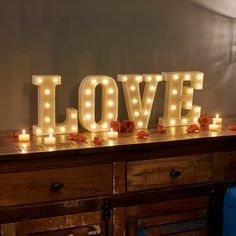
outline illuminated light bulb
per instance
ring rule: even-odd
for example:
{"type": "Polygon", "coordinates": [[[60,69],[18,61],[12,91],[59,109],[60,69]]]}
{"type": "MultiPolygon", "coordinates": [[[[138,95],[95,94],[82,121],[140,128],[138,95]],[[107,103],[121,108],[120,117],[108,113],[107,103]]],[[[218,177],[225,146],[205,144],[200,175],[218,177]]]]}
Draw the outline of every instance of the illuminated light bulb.
{"type": "Polygon", "coordinates": [[[42,130],[41,129],[37,129],[37,133],[40,134],[42,133],[42,130]]]}
{"type": "Polygon", "coordinates": [[[148,115],[148,111],[146,109],[144,112],[144,115],[148,115]]]}
{"type": "Polygon", "coordinates": [[[74,126],[72,126],[71,129],[72,131],[76,131],[76,127],[74,126]]]}
{"type": "Polygon", "coordinates": [[[94,86],[97,82],[94,78],[91,82],[94,86]]]}
{"type": "Polygon", "coordinates": [[[147,100],[147,104],[148,102],[150,104],[152,101],[151,97],[150,99],[149,97],[147,100]]]}
{"type": "Polygon", "coordinates": [[[63,127],[60,128],[61,132],[65,132],[65,128],[63,127]]]}
{"type": "Polygon", "coordinates": [[[179,79],[179,75],[175,74],[174,73],[173,78],[174,80],[178,80],[179,79]]]}
{"type": "Polygon", "coordinates": [[[96,129],[96,124],[92,124],[91,127],[92,129],[96,129]]]}
{"type": "Polygon", "coordinates": [[[194,122],[198,122],[198,117],[195,117],[194,120],[194,122]]]}
{"type": "Polygon", "coordinates": [[[104,127],[102,128],[108,128],[108,124],[106,123],[105,122],[102,126],[104,127]]]}
{"type": "Polygon", "coordinates": [[[132,102],[135,104],[137,104],[138,100],[137,99],[133,99],[132,102]]]}
{"type": "Polygon", "coordinates": [[[114,91],[111,87],[108,91],[109,94],[113,94],[114,92],[114,91]]]}
{"type": "Polygon", "coordinates": [[[131,86],[130,89],[131,91],[135,91],[136,90],[135,86],[131,86]]]}
{"type": "Polygon", "coordinates": [[[85,105],[87,107],[91,107],[91,103],[90,102],[86,102],[85,105]]]}
{"type": "Polygon", "coordinates": [[[176,123],[176,122],[173,118],[171,121],[170,119],[170,124],[173,125],[177,124],[176,123]]]}
{"type": "Polygon", "coordinates": [[[73,119],[77,117],[77,116],[74,112],[71,116],[72,119],[73,117],[73,119]]]}
{"type": "Polygon", "coordinates": [[[89,95],[93,92],[89,89],[86,89],[85,91],[86,95],[89,95]]]}
{"type": "Polygon", "coordinates": [[[139,116],[140,113],[136,111],[137,112],[134,112],[135,117],[136,116],[139,116]]]}
{"type": "Polygon", "coordinates": [[[138,124],[139,127],[143,126],[143,122],[139,121],[138,124]]]}
{"type": "Polygon", "coordinates": [[[136,81],[139,82],[142,80],[140,76],[136,76],[136,81]]]}
{"type": "Polygon", "coordinates": [[[85,120],[90,120],[91,119],[91,115],[90,114],[86,114],[85,116],[85,120]]]}
{"type": "Polygon", "coordinates": [[[45,103],[45,107],[48,108],[50,107],[50,103],[45,103]]]}
{"type": "Polygon", "coordinates": [[[192,77],[188,74],[187,74],[183,77],[187,80],[188,80],[192,77]]]}
{"type": "Polygon", "coordinates": [[[150,88],[151,91],[154,91],[155,89],[154,85],[153,87],[152,85],[150,88]]]}
{"type": "Polygon", "coordinates": [[[200,110],[200,107],[196,107],[195,110],[195,112],[200,112],[201,108],[200,110]]]}
{"type": "Polygon", "coordinates": [[[54,78],[53,81],[54,83],[58,83],[58,79],[56,78],[54,78]]]}
{"type": "Polygon", "coordinates": [[[108,118],[113,118],[113,114],[111,113],[109,113],[108,116],[108,118]]]}
{"type": "Polygon", "coordinates": [[[199,74],[198,73],[197,78],[198,80],[202,80],[203,79],[203,75],[199,74]]]}
{"type": "Polygon", "coordinates": [[[172,94],[175,95],[177,94],[177,90],[173,89],[175,90],[172,90],[172,94]]]}
{"type": "Polygon", "coordinates": [[[127,80],[127,76],[123,76],[123,82],[126,82],[127,80]]]}
{"type": "Polygon", "coordinates": [[[188,94],[193,94],[193,89],[191,88],[188,89],[188,94]]]}
{"type": "Polygon", "coordinates": [[[188,102],[187,103],[187,107],[191,107],[192,103],[188,102]]]}
{"type": "Polygon", "coordinates": [[[47,95],[51,94],[50,93],[50,90],[48,89],[47,89],[43,92],[47,95]]]}
{"type": "Polygon", "coordinates": [[[40,77],[38,80],[38,83],[42,83],[43,81],[40,77]]]}
{"type": "Polygon", "coordinates": [[[104,79],[103,82],[103,84],[108,84],[109,80],[108,82],[108,79],[104,79]]]}
{"type": "Polygon", "coordinates": [[[50,134],[54,133],[54,129],[50,128],[48,130],[50,134]]]}
{"type": "Polygon", "coordinates": [[[152,81],[152,77],[150,76],[148,76],[147,79],[147,81],[150,81],[148,82],[152,81]]]}
{"type": "Polygon", "coordinates": [[[108,101],[108,105],[111,106],[115,105],[114,104],[114,102],[112,101],[108,101]]]}
{"type": "Polygon", "coordinates": [[[161,81],[162,80],[160,75],[158,75],[157,77],[156,75],[156,80],[159,81],[161,81]]]}
{"type": "Polygon", "coordinates": [[[48,122],[46,123],[50,122],[50,118],[48,117],[47,116],[44,120],[46,121],[44,122],[48,122]]]}
{"type": "Polygon", "coordinates": [[[182,119],[183,124],[184,123],[187,123],[187,119],[182,119]]]}
{"type": "Polygon", "coordinates": [[[171,110],[176,110],[176,106],[174,105],[172,105],[171,108],[171,110]]]}

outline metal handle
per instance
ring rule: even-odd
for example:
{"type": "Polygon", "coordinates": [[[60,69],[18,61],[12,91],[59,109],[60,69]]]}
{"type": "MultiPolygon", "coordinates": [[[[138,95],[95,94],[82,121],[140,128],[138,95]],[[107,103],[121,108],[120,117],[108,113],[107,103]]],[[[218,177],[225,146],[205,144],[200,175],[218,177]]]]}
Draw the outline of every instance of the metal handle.
{"type": "Polygon", "coordinates": [[[64,184],[60,182],[53,182],[51,185],[52,192],[53,191],[58,191],[64,187],[64,184]]]}
{"type": "Polygon", "coordinates": [[[169,174],[170,174],[171,177],[177,177],[181,176],[181,171],[175,170],[171,170],[169,174]]]}

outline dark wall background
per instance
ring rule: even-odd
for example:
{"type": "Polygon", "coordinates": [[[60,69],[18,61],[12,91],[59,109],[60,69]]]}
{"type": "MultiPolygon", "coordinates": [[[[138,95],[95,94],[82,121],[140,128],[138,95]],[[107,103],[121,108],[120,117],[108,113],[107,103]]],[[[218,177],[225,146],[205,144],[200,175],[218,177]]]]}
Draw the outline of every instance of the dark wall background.
{"type": "MultiPolygon", "coordinates": [[[[236,68],[236,31],[235,20],[209,10],[189,0],[147,0],[125,1],[39,0],[0,0],[0,130],[28,128],[37,123],[37,87],[31,84],[31,78],[33,74],[58,74],[62,76],[62,85],[57,88],[57,112],[58,122],[64,120],[66,107],[77,107],[77,92],[80,82],[85,76],[93,74],[102,74],[109,75],[116,79],[116,75],[122,73],[158,73],[168,71],[197,70],[205,72],[204,90],[194,92],[194,102],[202,106],[203,111],[213,115],[218,112],[225,117],[236,116],[236,80],[235,76],[236,68]]],[[[151,117],[151,122],[156,123],[158,118],[163,113],[164,93],[164,83],[159,85],[151,117]]],[[[123,92],[119,83],[120,93],[119,119],[128,118],[123,98],[123,92]]]]}

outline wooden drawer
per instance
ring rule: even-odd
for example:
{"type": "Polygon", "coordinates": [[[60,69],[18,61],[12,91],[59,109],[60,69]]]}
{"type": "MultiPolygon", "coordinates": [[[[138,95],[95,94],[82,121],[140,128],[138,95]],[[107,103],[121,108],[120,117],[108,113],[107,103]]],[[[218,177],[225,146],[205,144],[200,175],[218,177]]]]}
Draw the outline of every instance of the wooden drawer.
{"type": "Polygon", "coordinates": [[[85,166],[79,167],[55,169],[48,170],[32,171],[14,173],[2,174],[0,176],[0,206],[15,205],[32,203],[59,200],[63,200],[93,196],[103,195],[112,193],[112,165],[108,164],[103,165],[85,166]],[[64,184],[63,188],[60,184],[64,184]]]}
{"type": "Polygon", "coordinates": [[[224,173],[225,179],[229,179],[228,180],[232,179],[236,179],[236,152],[227,152],[229,153],[225,153],[225,159],[224,163],[225,163],[224,169],[224,173]]]}
{"type": "Polygon", "coordinates": [[[213,176],[213,154],[204,154],[202,155],[186,156],[165,158],[150,160],[139,161],[129,162],[127,165],[127,191],[134,191],[147,189],[151,189],[163,187],[169,187],[177,185],[191,184],[205,182],[212,180],[213,176]]]}

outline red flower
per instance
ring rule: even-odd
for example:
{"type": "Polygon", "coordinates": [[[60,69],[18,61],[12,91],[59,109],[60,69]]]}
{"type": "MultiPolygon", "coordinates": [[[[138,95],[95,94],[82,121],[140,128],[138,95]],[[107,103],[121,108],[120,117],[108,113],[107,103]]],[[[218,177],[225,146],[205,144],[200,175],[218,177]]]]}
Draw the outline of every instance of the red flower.
{"type": "Polygon", "coordinates": [[[190,133],[198,133],[200,130],[199,126],[195,124],[190,125],[187,129],[187,132],[190,133]]]}
{"type": "Polygon", "coordinates": [[[111,121],[110,126],[111,129],[112,127],[113,131],[115,131],[120,132],[121,130],[121,125],[119,121],[118,120],[116,121],[111,121]]]}
{"type": "Polygon", "coordinates": [[[79,143],[84,142],[87,140],[87,139],[88,138],[83,135],[78,133],[76,134],[69,134],[68,138],[69,140],[73,140],[79,142],[79,143]]]}
{"type": "Polygon", "coordinates": [[[166,133],[166,128],[160,125],[157,125],[156,130],[158,133],[166,133]]]}
{"type": "Polygon", "coordinates": [[[98,137],[94,137],[93,143],[96,145],[101,145],[104,140],[103,139],[98,137]]]}
{"type": "Polygon", "coordinates": [[[232,131],[236,131],[236,125],[229,125],[228,128],[232,131]]]}
{"type": "Polygon", "coordinates": [[[198,119],[198,123],[202,126],[208,126],[210,123],[210,119],[207,114],[205,114],[201,115],[198,119]]]}
{"type": "Polygon", "coordinates": [[[123,122],[122,120],[121,129],[123,132],[133,132],[135,128],[135,125],[134,121],[128,120],[124,120],[123,122]]]}
{"type": "Polygon", "coordinates": [[[149,133],[145,131],[138,131],[136,134],[138,138],[148,138],[149,137],[149,133]]]}

